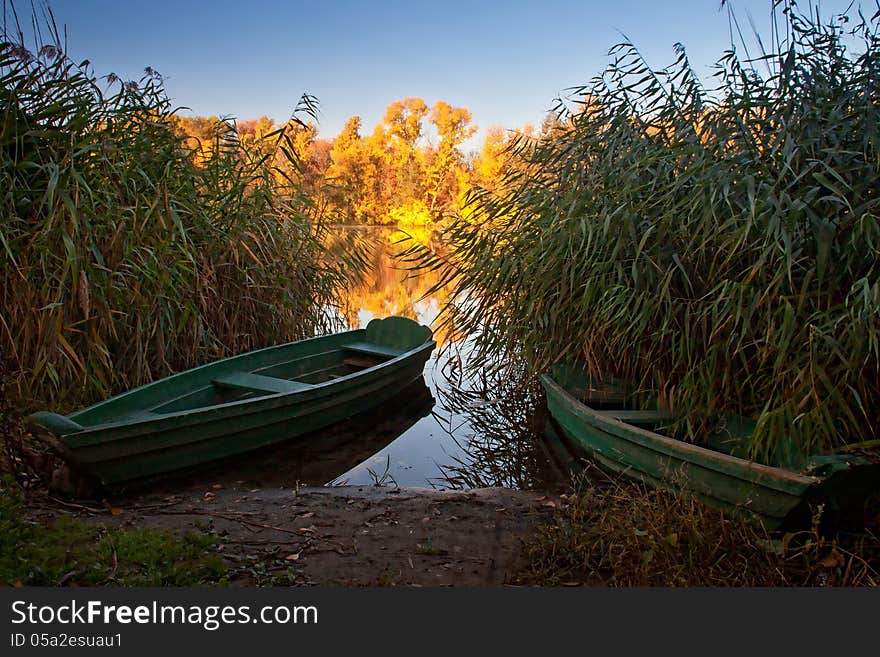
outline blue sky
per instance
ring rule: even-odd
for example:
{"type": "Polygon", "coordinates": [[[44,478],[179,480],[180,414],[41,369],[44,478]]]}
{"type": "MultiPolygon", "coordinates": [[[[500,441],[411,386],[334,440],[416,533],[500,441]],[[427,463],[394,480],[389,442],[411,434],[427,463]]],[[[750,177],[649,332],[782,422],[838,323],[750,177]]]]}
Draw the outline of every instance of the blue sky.
{"type": "MultiPolygon", "coordinates": [[[[360,114],[367,132],[380,120],[388,103],[406,96],[421,96],[429,105],[438,99],[469,108],[481,130],[493,125],[511,127],[538,123],[564,88],[584,83],[605,66],[607,49],[626,35],[637,44],[655,69],[674,61],[673,43],[684,43],[695,68],[708,76],[711,65],[729,45],[727,14],[719,0],[648,1],[626,0],[468,1],[315,0],[311,2],[254,0],[204,1],[54,0],[51,4],[58,23],[67,27],[69,53],[76,59],[89,58],[98,74],[113,72],[125,78],[138,78],[146,65],[165,75],[167,90],[176,104],[191,108],[191,113],[252,118],[265,114],[279,121],[287,118],[303,91],[317,96],[321,104],[320,131],[323,137],[334,137],[349,116],[360,114]]],[[[770,0],[732,0],[746,29],[748,12],[762,29],[768,25],[770,0]]],[[[824,2],[823,12],[842,6],[844,2],[824,2]]],[[[15,2],[21,11],[29,12],[29,3],[15,2]]]]}

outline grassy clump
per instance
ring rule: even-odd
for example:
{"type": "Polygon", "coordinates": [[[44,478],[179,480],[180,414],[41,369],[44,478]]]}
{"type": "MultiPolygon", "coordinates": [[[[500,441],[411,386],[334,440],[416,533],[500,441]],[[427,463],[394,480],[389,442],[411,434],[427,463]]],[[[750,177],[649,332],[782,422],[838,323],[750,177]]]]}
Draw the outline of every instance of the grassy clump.
{"type": "Polygon", "coordinates": [[[226,567],[214,551],[217,538],[205,533],[189,533],[182,536],[167,530],[109,528],[88,524],[64,514],[46,526],[28,519],[22,511],[22,502],[13,486],[3,481],[0,485],[0,585],[50,586],[67,585],[92,586],[184,586],[226,583],[226,567]]]}
{"type": "Polygon", "coordinates": [[[539,528],[525,543],[523,554],[524,567],[516,578],[521,583],[545,585],[576,584],[618,586],[871,586],[880,585],[880,538],[869,532],[853,536],[824,537],[819,531],[819,514],[811,530],[771,537],[759,528],[732,519],[689,498],[661,489],[648,489],[634,484],[581,479],[564,507],[559,510],[553,522],[539,528]]]}
{"type": "Polygon", "coordinates": [[[879,12],[868,20],[857,14],[822,22],[815,14],[800,15],[791,3],[778,1],[773,35],[766,52],[750,58],[729,50],[717,64],[717,89],[706,90],[679,45],[676,64],[662,71],[653,70],[627,42],[612,49],[614,63],[589,85],[577,89],[573,106],[561,108],[558,122],[541,141],[519,140],[514,149],[519,158],[498,192],[478,191],[472,197],[471,217],[457,221],[447,233],[454,248],[451,262],[458,293],[448,318],[461,332],[473,334],[483,361],[509,351],[523,355],[537,371],[560,359],[583,359],[594,377],[615,376],[660,393],[666,404],[685,417],[682,434],[695,441],[713,415],[737,414],[758,420],[752,446],[756,459],[772,452],[775,442],[793,439],[804,452],[827,452],[848,444],[875,442],[880,436],[880,77],[879,12]]]}
{"type": "MultiPolygon", "coordinates": [[[[289,137],[299,118],[256,140],[241,140],[232,122],[218,121],[212,139],[196,144],[180,131],[160,76],[149,69],[139,82],[97,77],[86,62],[78,65],[66,56],[56,31],[49,43],[28,51],[18,36],[0,36],[0,186],[5,190],[0,203],[0,365],[12,379],[8,389],[27,405],[69,408],[219,357],[316,334],[333,326],[335,296],[357,266],[357,258],[330,256],[324,248],[322,214],[304,195],[289,137]]],[[[314,100],[304,95],[297,111],[314,115],[314,100]]]]}

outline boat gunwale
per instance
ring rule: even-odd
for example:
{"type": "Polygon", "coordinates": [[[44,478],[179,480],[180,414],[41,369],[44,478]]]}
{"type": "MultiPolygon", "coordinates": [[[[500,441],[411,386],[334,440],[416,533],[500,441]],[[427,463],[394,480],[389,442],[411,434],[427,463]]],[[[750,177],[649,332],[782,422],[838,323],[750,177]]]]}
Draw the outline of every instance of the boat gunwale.
{"type": "MultiPolygon", "coordinates": [[[[171,420],[191,419],[203,413],[225,409],[242,409],[260,402],[274,401],[295,396],[310,399],[315,391],[314,398],[319,398],[328,389],[349,383],[407,360],[423,351],[432,352],[436,347],[436,341],[430,340],[422,344],[386,361],[342,377],[315,384],[306,389],[287,392],[272,393],[223,403],[215,404],[163,414],[157,414],[153,417],[143,417],[86,426],[80,431],[76,431],[61,435],[64,441],[86,439],[97,433],[121,428],[153,426],[171,420]]],[[[198,369],[205,368],[222,361],[217,361],[181,372],[129,391],[94,405],[75,414],[79,414],[103,404],[180,375],[189,374],[198,369]]],[[[93,445],[125,439],[130,436],[109,436],[105,439],[94,441],[93,445]]],[[[245,353],[239,356],[253,355],[258,352],[286,347],[294,342],[245,353]]],[[[330,335],[336,336],[362,331],[363,329],[330,335]]],[[[329,336],[318,336],[309,340],[319,340],[329,336]]],[[[244,413],[230,413],[231,416],[238,416],[244,413]]],[[[75,421],[74,413],[67,418],[75,421]]],[[[84,447],[87,445],[77,445],[73,448],[84,447]]],[[[306,341],[295,341],[301,343],[306,341]]]]}
{"type": "Polygon", "coordinates": [[[638,444],[642,447],[659,451],[669,456],[691,463],[696,466],[706,468],[727,476],[732,476],[753,484],[777,489],[767,484],[779,479],[810,487],[821,483],[824,478],[797,472],[748,460],[680,440],[603,415],[574,396],[548,375],[544,374],[541,378],[545,388],[549,387],[559,394],[572,406],[572,410],[591,419],[594,426],[601,429],[603,425],[633,433],[649,442],[645,444],[620,435],[616,432],[612,434],[615,438],[638,444]],[[721,470],[713,462],[723,463],[761,475],[770,481],[756,481],[721,470]],[[709,463],[699,463],[688,461],[687,456],[699,456],[709,463]],[[661,446],[666,449],[654,449],[661,446]]]}

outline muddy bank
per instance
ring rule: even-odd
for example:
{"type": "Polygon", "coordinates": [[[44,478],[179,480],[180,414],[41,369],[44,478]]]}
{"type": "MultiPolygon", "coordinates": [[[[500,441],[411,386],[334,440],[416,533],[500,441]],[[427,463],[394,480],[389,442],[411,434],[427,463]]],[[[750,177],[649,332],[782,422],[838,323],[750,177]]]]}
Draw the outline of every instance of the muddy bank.
{"type": "Polygon", "coordinates": [[[492,488],[463,491],[435,491],[415,488],[357,487],[274,488],[258,489],[216,484],[204,490],[172,495],[155,494],[114,500],[111,506],[60,504],[54,511],[45,507],[43,515],[71,511],[89,521],[124,527],[153,527],[183,531],[202,530],[219,536],[219,553],[228,565],[230,582],[235,585],[263,585],[316,584],[370,586],[476,586],[505,584],[519,568],[522,541],[537,524],[547,520],[566,498],[534,492],[492,488]]]}

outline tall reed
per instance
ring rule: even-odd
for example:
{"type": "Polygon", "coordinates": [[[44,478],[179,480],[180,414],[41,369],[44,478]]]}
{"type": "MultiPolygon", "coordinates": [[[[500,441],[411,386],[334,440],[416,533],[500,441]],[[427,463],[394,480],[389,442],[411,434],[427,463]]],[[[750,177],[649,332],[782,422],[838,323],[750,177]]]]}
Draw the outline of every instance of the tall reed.
{"type": "MultiPolygon", "coordinates": [[[[323,216],[301,192],[295,161],[278,162],[288,148],[290,123],[245,149],[231,121],[219,122],[211,143],[193,144],[175,128],[174,113],[159,75],[150,70],[136,83],[110,76],[99,79],[86,63],[76,64],[63,53],[60,37],[50,21],[48,43],[30,52],[16,36],[5,36],[0,44],[0,216],[0,365],[21,405],[66,408],[232,353],[315,334],[332,327],[336,294],[358,268],[358,259],[332,257],[323,249],[323,216]]],[[[314,114],[314,99],[304,95],[297,112],[314,114]]]]}
{"type": "MultiPolygon", "coordinates": [[[[457,221],[448,232],[455,253],[447,263],[458,290],[446,320],[460,331],[473,334],[484,362],[510,351],[523,355],[538,372],[557,360],[582,358],[595,376],[615,375],[655,390],[686,418],[681,430],[695,441],[711,418],[733,413],[756,419],[753,456],[766,455],[778,442],[792,439],[806,452],[824,452],[849,444],[876,444],[880,430],[880,125],[880,9],[869,18],[855,10],[827,21],[798,11],[792,2],[775,2],[772,39],[750,58],[732,47],[717,63],[716,88],[706,90],[679,44],[674,65],[654,71],[630,42],[611,49],[612,64],[589,84],[574,90],[575,103],[560,103],[558,125],[547,139],[519,139],[514,148],[520,163],[506,177],[499,193],[476,189],[470,198],[469,219],[457,221]]],[[[422,264],[440,266],[440,258],[422,253],[422,264]]]]}

